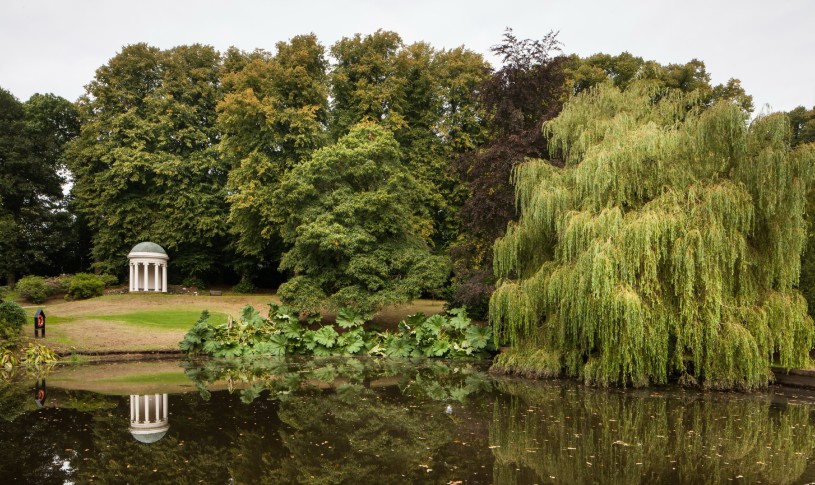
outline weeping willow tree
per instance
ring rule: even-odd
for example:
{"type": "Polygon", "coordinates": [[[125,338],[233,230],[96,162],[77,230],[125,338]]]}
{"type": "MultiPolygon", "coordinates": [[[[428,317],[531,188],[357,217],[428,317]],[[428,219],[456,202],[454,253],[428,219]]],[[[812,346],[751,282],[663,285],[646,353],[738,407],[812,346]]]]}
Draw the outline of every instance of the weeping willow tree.
{"type": "Polygon", "coordinates": [[[497,369],[534,375],[567,375],[600,385],[643,385],[664,383],[673,375],[683,382],[711,388],[753,389],[767,384],[772,363],[788,369],[808,364],[814,331],[805,300],[796,289],[800,272],[800,256],[806,239],[805,196],[812,174],[815,149],[790,150],[790,123],[782,113],[763,116],[748,124],[744,113],[732,102],[706,107],[694,95],[656,89],[637,83],[623,92],[607,84],[573,98],[558,117],[544,125],[553,156],[562,157],[562,168],[542,160],[531,160],[516,167],[513,175],[520,218],[494,246],[495,273],[503,279],[490,301],[490,319],[513,349],[498,358],[497,369]]]}

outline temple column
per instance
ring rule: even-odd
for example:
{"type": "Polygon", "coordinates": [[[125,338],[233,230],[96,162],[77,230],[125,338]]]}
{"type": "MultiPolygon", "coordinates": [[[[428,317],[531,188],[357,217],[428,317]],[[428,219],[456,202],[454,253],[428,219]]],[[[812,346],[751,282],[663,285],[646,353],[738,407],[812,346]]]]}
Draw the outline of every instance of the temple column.
{"type": "Polygon", "coordinates": [[[164,394],[163,395],[163,417],[164,421],[168,421],[168,394],[166,393],[164,394]]]}
{"type": "Polygon", "coordinates": [[[138,262],[137,262],[133,264],[134,272],[134,291],[138,292],[139,288],[139,269],[138,262]]]}
{"type": "Polygon", "coordinates": [[[168,292],[167,281],[167,264],[165,263],[163,264],[162,265],[162,276],[163,282],[162,291],[164,292],[168,292]]]}
{"type": "Polygon", "coordinates": [[[146,262],[142,263],[144,267],[144,290],[146,293],[149,289],[149,274],[148,272],[149,268],[148,264],[146,262]]]}
{"type": "Polygon", "coordinates": [[[154,288],[156,292],[160,292],[159,279],[159,267],[160,267],[159,263],[154,263],[154,278],[155,286],[154,288]]]}

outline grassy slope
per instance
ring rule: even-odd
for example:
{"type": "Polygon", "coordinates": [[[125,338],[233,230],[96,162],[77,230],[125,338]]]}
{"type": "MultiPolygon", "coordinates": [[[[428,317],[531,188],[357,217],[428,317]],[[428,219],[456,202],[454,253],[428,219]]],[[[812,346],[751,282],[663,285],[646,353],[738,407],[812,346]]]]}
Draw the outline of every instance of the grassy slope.
{"type": "MultiPolygon", "coordinates": [[[[41,307],[47,315],[47,336],[45,343],[59,351],[89,352],[175,350],[186,332],[197,320],[201,311],[206,309],[219,322],[226,322],[228,316],[238,317],[242,308],[249,303],[265,315],[269,302],[280,303],[274,295],[229,295],[214,297],[206,295],[125,294],[121,295],[108,295],[83,301],[67,302],[55,299],[38,306],[27,306],[27,310],[31,316],[41,307]]],[[[443,310],[443,301],[419,300],[410,305],[384,309],[373,321],[386,328],[395,326],[405,316],[418,312],[432,314],[443,310]]],[[[26,336],[33,336],[33,323],[23,331],[26,336]]],[[[326,314],[326,321],[333,322],[334,315],[326,314]]]]}

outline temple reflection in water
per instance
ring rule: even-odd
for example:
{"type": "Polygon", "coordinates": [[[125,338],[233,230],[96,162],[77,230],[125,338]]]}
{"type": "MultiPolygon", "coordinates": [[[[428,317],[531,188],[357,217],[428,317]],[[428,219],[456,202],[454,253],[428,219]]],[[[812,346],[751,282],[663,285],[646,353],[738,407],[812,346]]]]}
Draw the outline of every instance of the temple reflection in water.
{"type": "Polygon", "coordinates": [[[130,426],[129,431],[137,441],[148,444],[156,442],[163,438],[169,429],[168,416],[168,394],[163,394],[135,395],[130,395],[130,426]]]}

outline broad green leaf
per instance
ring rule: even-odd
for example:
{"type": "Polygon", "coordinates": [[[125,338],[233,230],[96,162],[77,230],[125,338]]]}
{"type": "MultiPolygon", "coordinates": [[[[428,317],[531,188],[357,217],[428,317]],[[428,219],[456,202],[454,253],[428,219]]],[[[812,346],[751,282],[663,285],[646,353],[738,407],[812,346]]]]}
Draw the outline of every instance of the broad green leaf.
{"type": "Polygon", "coordinates": [[[280,329],[285,336],[290,339],[300,339],[305,331],[305,327],[297,320],[288,320],[280,325],[280,329]]]}
{"type": "Polygon", "coordinates": [[[449,351],[450,347],[449,341],[441,340],[436,340],[431,346],[426,349],[425,355],[432,357],[443,357],[449,351]]]}
{"type": "Polygon", "coordinates": [[[333,347],[337,341],[338,335],[335,329],[331,326],[325,326],[318,329],[315,333],[314,338],[317,343],[326,347],[329,348],[333,347]]]}
{"type": "Polygon", "coordinates": [[[434,337],[438,336],[445,324],[447,319],[443,314],[436,314],[424,320],[423,326],[431,332],[434,337]]]}
{"type": "Polygon", "coordinates": [[[273,334],[266,340],[254,346],[253,350],[255,354],[281,356],[286,355],[288,339],[284,334],[273,334]]]}
{"type": "Polygon", "coordinates": [[[474,324],[468,327],[465,332],[465,338],[467,343],[474,350],[480,350],[486,348],[491,337],[491,329],[488,327],[480,327],[474,324]]]}
{"type": "Polygon", "coordinates": [[[366,316],[356,312],[351,307],[346,307],[339,310],[336,317],[336,323],[342,328],[349,329],[361,326],[366,322],[366,316]]]}

